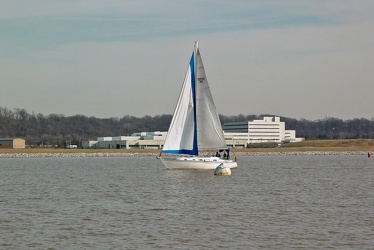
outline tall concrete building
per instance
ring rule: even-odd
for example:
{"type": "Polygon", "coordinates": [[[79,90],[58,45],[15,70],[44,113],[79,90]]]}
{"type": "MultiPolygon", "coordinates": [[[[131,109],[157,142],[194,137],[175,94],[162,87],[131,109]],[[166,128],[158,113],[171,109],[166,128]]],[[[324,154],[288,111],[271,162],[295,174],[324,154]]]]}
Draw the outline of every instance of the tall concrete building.
{"type": "Polygon", "coordinates": [[[242,140],[246,139],[248,143],[277,142],[283,142],[287,141],[290,142],[302,140],[299,138],[295,138],[296,134],[295,130],[285,130],[285,122],[281,122],[279,117],[265,117],[261,120],[256,120],[245,122],[235,122],[225,123],[223,127],[224,133],[226,139],[238,140],[242,140]]]}

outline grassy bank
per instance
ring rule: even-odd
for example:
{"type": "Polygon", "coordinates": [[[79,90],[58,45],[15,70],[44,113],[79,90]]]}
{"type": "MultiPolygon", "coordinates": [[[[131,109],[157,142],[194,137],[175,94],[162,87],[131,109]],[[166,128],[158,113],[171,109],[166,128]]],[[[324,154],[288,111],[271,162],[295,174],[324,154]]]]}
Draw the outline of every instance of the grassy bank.
{"type": "MultiPolygon", "coordinates": [[[[256,148],[238,148],[232,150],[235,152],[305,152],[312,151],[329,152],[336,152],[355,151],[370,152],[374,151],[374,140],[363,140],[311,140],[300,142],[283,144],[279,149],[270,144],[265,144],[256,145],[256,148]]],[[[29,154],[52,153],[136,153],[142,154],[147,153],[152,153],[156,154],[160,152],[160,149],[72,149],[50,148],[30,148],[28,149],[0,149],[0,154],[25,153],[29,154]]]]}

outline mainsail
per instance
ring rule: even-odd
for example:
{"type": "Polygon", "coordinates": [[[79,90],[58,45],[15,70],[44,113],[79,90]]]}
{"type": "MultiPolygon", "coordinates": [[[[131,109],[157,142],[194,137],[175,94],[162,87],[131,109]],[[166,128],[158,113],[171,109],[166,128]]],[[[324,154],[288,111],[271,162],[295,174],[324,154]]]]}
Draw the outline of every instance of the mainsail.
{"type": "Polygon", "coordinates": [[[162,152],[166,153],[198,155],[198,150],[205,149],[211,149],[222,148],[226,147],[222,129],[206,76],[199,49],[196,42],[190,61],[179,98],[168,133],[162,152]]]}

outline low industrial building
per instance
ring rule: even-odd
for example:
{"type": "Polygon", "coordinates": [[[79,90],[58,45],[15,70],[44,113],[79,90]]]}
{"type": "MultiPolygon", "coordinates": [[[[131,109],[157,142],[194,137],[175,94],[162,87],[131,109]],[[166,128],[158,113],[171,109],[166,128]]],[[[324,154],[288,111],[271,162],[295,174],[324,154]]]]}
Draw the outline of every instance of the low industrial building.
{"type": "MultiPolygon", "coordinates": [[[[301,138],[295,138],[296,134],[295,130],[285,130],[285,123],[280,121],[280,117],[264,117],[263,120],[257,120],[246,122],[233,122],[224,124],[223,129],[227,147],[238,148],[245,148],[250,144],[271,142],[275,143],[290,142],[294,142],[304,140],[301,138]]],[[[167,132],[155,131],[157,132],[147,132],[135,133],[130,136],[102,137],[98,137],[96,141],[82,141],[82,148],[121,149],[131,149],[135,148],[140,149],[150,148],[155,149],[160,149],[163,147],[167,132]]]]}
{"type": "Polygon", "coordinates": [[[18,149],[25,148],[25,140],[20,138],[0,138],[0,148],[9,148],[18,149]]]}
{"type": "Polygon", "coordinates": [[[135,133],[130,136],[103,137],[99,137],[94,141],[82,141],[82,147],[85,148],[118,149],[127,149],[138,148],[143,149],[148,148],[157,149],[161,149],[164,144],[165,139],[168,132],[155,131],[157,132],[147,132],[135,133]]]}

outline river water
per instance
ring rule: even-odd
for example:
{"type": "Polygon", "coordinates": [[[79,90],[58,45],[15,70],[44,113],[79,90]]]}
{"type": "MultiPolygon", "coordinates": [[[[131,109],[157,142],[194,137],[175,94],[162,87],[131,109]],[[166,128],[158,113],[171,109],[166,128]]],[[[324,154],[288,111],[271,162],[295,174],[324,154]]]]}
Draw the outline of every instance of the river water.
{"type": "Polygon", "coordinates": [[[0,158],[0,249],[287,249],[370,249],[374,248],[374,159],[363,155],[340,155],[302,156],[243,156],[239,158],[239,168],[232,171],[232,176],[215,176],[213,171],[175,170],[166,170],[156,157],[96,157],[48,158],[0,158]]]}

